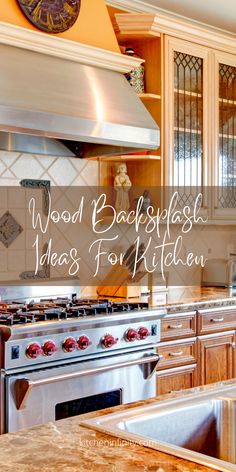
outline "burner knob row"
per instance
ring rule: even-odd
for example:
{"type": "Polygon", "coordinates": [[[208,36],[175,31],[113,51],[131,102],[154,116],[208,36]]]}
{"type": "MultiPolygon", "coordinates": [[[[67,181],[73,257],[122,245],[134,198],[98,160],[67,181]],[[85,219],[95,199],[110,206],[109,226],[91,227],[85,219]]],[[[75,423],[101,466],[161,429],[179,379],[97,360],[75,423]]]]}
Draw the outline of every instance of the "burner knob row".
{"type": "MultiPolygon", "coordinates": [[[[57,347],[54,341],[50,340],[44,342],[43,346],[36,342],[32,343],[27,347],[26,352],[27,357],[34,359],[38,358],[40,355],[51,356],[57,351],[57,347]]],[[[82,350],[86,350],[91,344],[91,342],[87,335],[81,335],[77,340],[72,337],[68,337],[64,342],[62,346],[63,350],[69,353],[74,351],[77,349],[82,350]]],[[[145,327],[141,327],[137,330],[130,328],[125,333],[124,337],[127,342],[133,342],[137,340],[143,340],[147,338],[150,334],[149,329],[145,327]]],[[[101,345],[106,349],[110,348],[115,345],[116,345],[119,339],[110,334],[105,334],[101,340],[101,345]]]]}
{"type": "MultiPolygon", "coordinates": [[[[42,346],[38,343],[33,343],[28,346],[26,350],[26,356],[32,359],[35,359],[41,355],[51,356],[57,351],[57,347],[54,341],[48,340],[42,346]]],[[[73,337],[69,337],[64,341],[63,346],[64,351],[68,352],[72,352],[76,349],[84,350],[88,348],[91,344],[91,342],[87,336],[83,335],[76,341],[73,337]]]]}
{"type": "Polygon", "coordinates": [[[129,342],[133,342],[137,340],[143,340],[147,338],[150,334],[149,329],[145,327],[141,327],[137,330],[130,328],[126,331],[125,336],[126,341],[129,342]]]}
{"type": "Polygon", "coordinates": [[[82,335],[77,341],[72,337],[67,338],[64,342],[63,345],[63,347],[64,351],[68,352],[72,352],[77,348],[81,350],[84,350],[88,348],[91,344],[91,342],[89,338],[85,335],[82,335]]]}

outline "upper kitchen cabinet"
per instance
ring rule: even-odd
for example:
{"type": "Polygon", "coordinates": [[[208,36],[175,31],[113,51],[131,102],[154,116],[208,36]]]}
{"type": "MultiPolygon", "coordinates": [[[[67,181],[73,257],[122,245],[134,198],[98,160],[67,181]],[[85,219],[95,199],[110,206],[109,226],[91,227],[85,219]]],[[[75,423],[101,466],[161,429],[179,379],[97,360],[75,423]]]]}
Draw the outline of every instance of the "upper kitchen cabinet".
{"type": "Polygon", "coordinates": [[[231,223],[235,220],[236,196],[236,42],[234,34],[192,22],[184,18],[175,18],[167,13],[150,14],[126,13],[110,8],[110,12],[120,48],[131,47],[145,60],[145,92],[141,98],[161,129],[161,144],[159,150],[144,156],[141,167],[136,166],[135,185],[143,179],[151,185],[173,186],[183,193],[182,204],[191,204],[197,193],[203,192],[203,214],[207,214],[210,221],[220,220],[231,223]],[[160,155],[160,161],[153,164],[149,157],[160,155]]]}
{"type": "Polygon", "coordinates": [[[215,130],[213,154],[217,158],[213,159],[213,174],[215,190],[214,195],[214,218],[224,218],[226,217],[235,219],[236,207],[236,56],[216,51],[213,53],[215,85],[214,114],[213,125],[215,130]]]}
{"type": "MultiPolygon", "coordinates": [[[[209,148],[208,135],[208,111],[209,107],[208,102],[209,90],[208,86],[209,68],[209,52],[207,48],[197,46],[197,45],[168,37],[165,37],[165,146],[165,181],[167,185],[173,186],[178,189],[193,187],[202,192],[202,187],[207,185],[208,169],[208,152],[209,148]]],[[[188,198],[191,199],[190,193],[188,198]]]]}
{"type": "Polygon", "coordinates": [[[164,152],[165,156],[163,172],[165,184],[175,187],[183,197],[183,204],[191,204],[194,196],[200,192],[204,192],[203,209],[207,214],[210,221],[220,219],[226,221],[235,220],[236,198],[236,57],[196,43],[175,38],[165,35],[164,43],[165,59],[165,87],[164,104],[165,116],[164,133],[165,137],[164,152]]]}

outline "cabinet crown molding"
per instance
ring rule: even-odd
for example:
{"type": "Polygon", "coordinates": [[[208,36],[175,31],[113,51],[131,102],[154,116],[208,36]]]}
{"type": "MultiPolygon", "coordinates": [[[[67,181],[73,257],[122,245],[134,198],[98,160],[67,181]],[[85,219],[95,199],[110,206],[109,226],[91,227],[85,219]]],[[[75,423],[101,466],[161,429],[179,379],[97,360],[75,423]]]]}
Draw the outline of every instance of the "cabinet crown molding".
{"type": "Polygon", "coordinates": [[[81,43],[52,36],[39,32],[0,21],[0,44],[5,44],[57,57],[91,66],[103,68],[123,73],[126,73],[139,65],[142,61],[141,59],[106,50],[81,43]]]}
{"type": "Polygon", "coordinates": [[[167,35],[197,43],[201,45],[217,49],[226,52],[236,54],[236,35],[232,33],[193,21],[187,19],[182,17],[160,12],[155,13],[155,9],[153,13],[119,13],[115,15],[115,23],[114,27],[120,38],[130,36],[138,36],[142,37],[149,36],[158,36],[162,33],[167,35]]]}

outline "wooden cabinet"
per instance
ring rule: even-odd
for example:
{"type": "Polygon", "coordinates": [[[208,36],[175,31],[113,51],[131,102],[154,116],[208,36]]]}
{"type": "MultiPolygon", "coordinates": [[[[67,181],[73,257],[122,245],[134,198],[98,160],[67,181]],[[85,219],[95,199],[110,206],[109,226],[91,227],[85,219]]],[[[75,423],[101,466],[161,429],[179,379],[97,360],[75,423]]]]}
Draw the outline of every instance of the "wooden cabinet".
{"type": "Polygon", "coordinates": [[[208,126],[208,106],[209,86],[208,82],[209,74],[209,49],[184,41],[165,36],[165,75],[166,79],[165,84],[165,118],[166,139],[165,148],[167,157],[165,160],[165,180],[166,184],[178,188],[180,192],[185,192],[184,198],[185,204],[189,204],[192,198],[191,187],[196,191],[201,189],[203,185],[207,185],[207,169],[205,168],[207,161],[209,145],[208,126]]]}
{"type": "Polygon", "coordinates": [[[230,330],[235,329],[236,331],[236,309],[233,305],[232,307],[223,308],[206,310],[199,310],[197,318],[198,319],[197,324],[197,329],[198,335],[202,335],[230,330]]]}
{"type": "MultiPolygon", "coordinates": [[[[161,128],[161,147],[158,153],[161,157],[160,174],[153,173],[154,165],[146,160],[144,166],[150,167],[149,179],[151,185],[159,185],[161,181],[165,186],[175,186],[182,194],[182,201],[184,205],[192,203],[193,197],[204,189],[204,199],[202,205],[202,213],[208,216],[209,220],[221,219],[231,222],[235,217],[236,199],[234,189],[236,185],[236,124],[236,51],[235,40],[230,33],[223,35],[214,28],[203,28],[199,25],[186,23],[184,19],[176,21],[173,17],[163,17],[161,13],[140,15],[136,14],[125,14],[116,10],[111,14],[119,42],[123,46],[133,46],[146,61],[146,97],[141,98],[161,128]]],[[[164,207],[168,197],[163,197],[164,207]]]]}
{"type": "Polygon", "coordinates": [[[234,189],[236,184],[236,90],[236,56],[232,54],[228,54],[218,51],[214,51],[213,56],[213,76],[215,80],[213,84],[214,92],[214,110],[213,125],[215,130],[213,154],[216,158],[212,160],[213,164],[213,176],[214,182],[212,183],[215,187],[213,206],[214,216],[215,219],[224,218],[226,214],[228,219],[235,219],[236,198],[234,189]]]}
{"type": "Polygon", "coordinates": [[[208,215],[209,220],[223,219],[228,221],[235,220],[236,199],[234,189],[236,182],[235,172],[236,164],[236,56],[217,51],[211,48],[174,38],[166,35],[164,39],[165,47],[165,166],[165,183],[178,189],[184,203],[191,205],[192,197],[203,191],[202,213],[208,215]]]}
{"type": "Polygon", "coordinates": [[[162,356],[157,368],[157,394],[162,394],[193,387],[198,385],[197,356],[196,323],[196,311],[183,313],[170,314],[163,318],[161,322],[161,342],[158,346],[157,350],[159,355],[162,356]]]}
{"type": "Polygon", "coordinates": [[[180,340],[173,342],[160,343],[158,347],[158,352],[161,357],[161,359],[157,366],[157,370],[179,366],[197,362],[197,343],[196,338],[191,338],[193,339],[180,340]]]}
{"type": "Polygon", "coordinates": [[[161,322],[161,341],[157,348],[157,352],[161,355],[161,359],[157,367],[157,393],[159,394],[192,387],[198,385],[204,385],[215,382],[227,380],[236,376],[236,352],[235,348],[236,334],[236,306],[229,306],[219,308],[200,310],[197,312],[191,312],[170,314],[163,318],[161,322]]]}
{"type": "Polygon", "coordinates": [[[122,161],[126,163],[128,174],[132,183],[132,187],[131,192],[133,200],[137,198],[143,194],[145,190],[150,190],[150,197],[154,206],[158,207],[159,199],[151,192],[151,188],[161,186],[163,183],[162,177],[163,139],[162,135],[163,107],[163,70],[162,66],[163,58],[162,54],[163,44],[163,37],[158,33],[154,33],[147,31],[141,37],[135,30],[129,29],[128,33],[119,30],[115,15],[118,11],[113,8],[108,8],[117,36],[118,41],[122,52],[125,52],[126,48],[130,48],[134,49],[136,55],[144,60],[145,76],[145,92],[140,94],[139,97],[161,130],[160,142],[160,146],[152,151],[146,152],[139,152],[128,155],[119,156],[103,157],[98,159],[99,163],[99,186],[113,186],[114,178],[116,174],[118,164],[122,161]]]}
{"type": "Polygon", "coordinates": [[[230,379],[235,376],[235,332],[226,332],[228,333],[208,336],[201,336],[198,341],[199,345],[200,383],[202,385],[230,379]]]}
{"type": "Polygon", "coordinates": [[[187,312],[185,313],[181,313],[173,315],[168,315],[164,317],[161,323],[161,341],[164,341],[183,338],[197,335],[196,334],[196,312],[187,312]]]}
{"type": "Polygon", "coordinates": [[[194,387],[198,385],[197,380],[197,364],[187,366],[183,366],[169,369],[158,371],[156,375],[156,383],[157,395],[159,395],[185,389],[194,387]]]}

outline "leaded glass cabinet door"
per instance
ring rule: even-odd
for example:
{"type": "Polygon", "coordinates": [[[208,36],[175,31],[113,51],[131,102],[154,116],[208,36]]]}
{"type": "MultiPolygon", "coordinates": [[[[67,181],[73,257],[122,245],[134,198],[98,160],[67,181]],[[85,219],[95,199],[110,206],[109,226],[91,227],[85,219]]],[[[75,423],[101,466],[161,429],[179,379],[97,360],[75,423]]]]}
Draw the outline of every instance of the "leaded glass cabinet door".
{"type": "Polygon", "coordinates": [[[214,159],[213,163],[215,192],[214,190],[214,218],[228,219],[232,219],[236,221],[236,57],[232,55],[217,52],[214,54],[215,60],[215,130],[216,130],[214,159]]]}
{"type": "MultiPolygon", "coordinates": [[[[166,63],[166,82],[165,97],[167,104],[165,116],[165,179],[166,185],[174,186],[183,195],[182,204],[191,204],[196,193],[203,192],[203,188],[207,186],[208,178],[208,154],[209,150],[208,115],[208,103],[209,98],[208,89],[208,79],[209,53],[207,49],[187,42],[167,37],[165,41],[166,63]]],[[[207,197],[202,205],[207,208],[207,197]]]]}

